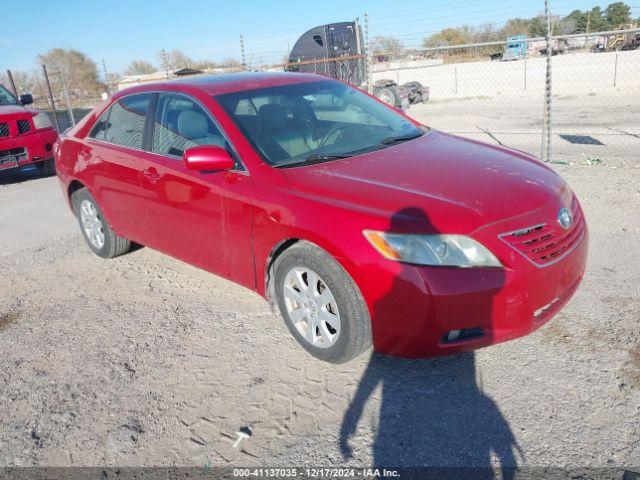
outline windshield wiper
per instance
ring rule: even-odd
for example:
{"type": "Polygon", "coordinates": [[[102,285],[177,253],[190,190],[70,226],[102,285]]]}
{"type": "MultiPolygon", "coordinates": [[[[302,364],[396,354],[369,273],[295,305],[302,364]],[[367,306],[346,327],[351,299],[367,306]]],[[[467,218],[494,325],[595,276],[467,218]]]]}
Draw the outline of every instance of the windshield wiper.
{"type": "Polygon", "coordinates": [[[311,164],[338,159],[350,158],[354,154],[311,154],[305,158],[297,160],[292,162],[279,164],[275,165],[276,168],[285,168],[311,164]]]}
{"type": "Polygon", "coordinates": [[[347,154],[311,154],[305,158],[305,161],[309,162],[324,161],[328,160],[348,158],[352,156],[347,154]]]}
{"type": "Polygon", "coordinates": [[[418,133],[416,134],[408,135],[404,136],[388,137],[381,140],[380,143],[383,145],[389,145],[395,143],[411,140],[419,137],[423,135],[422,133],[418,133]]]}

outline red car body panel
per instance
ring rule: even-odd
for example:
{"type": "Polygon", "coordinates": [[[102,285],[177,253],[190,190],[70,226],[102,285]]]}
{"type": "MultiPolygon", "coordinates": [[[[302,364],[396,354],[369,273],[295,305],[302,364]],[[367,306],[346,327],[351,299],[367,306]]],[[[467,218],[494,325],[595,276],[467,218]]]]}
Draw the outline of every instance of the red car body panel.
{"type": "Polygon", "coordinates": [[[32,118],[39,112],[17,105],[0,105],[0,170],[21,167],[25,165],[46,160],[53,157],[52,148],[59,134],[52,128],[36,129],[32,118]],[[18,126],[19,121],[27,122],[29,130],[21,133],[18,126]],[[20,153],[16,150],[20,148],[20,153]]]}
{"type": "Polygon", "coordinates": [[[587,230],[580,206],[565,181],[548,167],[522,153],[432,131],[415,140],[346,159],[286,169],[273,168],[264,162],[214,98],[216,94],[302,82],[319,81],[319,77],[305,74],[251,75],[229,78],[221,77],[139,86],[114,96],[150,91],[178,91],[196,98],[213,114],[247,170],[207,173],[188,170],[183,164],[156,154],[108,145],[85,137],[107,104],[98,107],[62,138],[56,153],[56,166],[65,194],[80,184],[87,187],[101,206],[111,227],[119,234],[230,279],[266,296],[269,261],[281,245],[300,239],[313,243],[333,256],[356,282],[370,311],[375,350],[404,357],[424,357],[466,351],[525,335],[543,325],[572,297],[584,273],[587,253],[587,230]],[[467,235],[484,244],[500,261],[505,268],[463,268],[418,266],[386,260],[372,247],[361,232],[366,229],[404,233],[442,233],[467,235]],[[503,240],[503,234],[544,223],[558,230],[558,210],[571,207],[581,230],[571,249],[542,267],[503,240]],[[442,338],[451,330],[479,327],[485,332],[482,337],[448,344],[442,338]]]}

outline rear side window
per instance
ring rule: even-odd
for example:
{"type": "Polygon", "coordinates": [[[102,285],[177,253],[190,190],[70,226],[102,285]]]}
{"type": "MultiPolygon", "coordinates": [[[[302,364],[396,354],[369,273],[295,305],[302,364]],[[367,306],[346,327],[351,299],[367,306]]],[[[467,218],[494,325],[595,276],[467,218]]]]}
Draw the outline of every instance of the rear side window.
{"type": "Polygon", "coordinates": [[[152,151],[156,153],[181,157],[186,149],[200,145],[213,145],[229,149],[223,136],[210,117],[196,101],[186,96],[171,93],[161,94],[158,100],[154,122],[153,144],[152,151]]]}
{"type": "Polygon", "coordinates": [[[96,139],[123,146],[138,149],[142,149],[143,137],[146,116],[148,112],[152,94],[148,93],[131,95],[118,100],[100,117],[92,129],[89,136],[96,139]]]}

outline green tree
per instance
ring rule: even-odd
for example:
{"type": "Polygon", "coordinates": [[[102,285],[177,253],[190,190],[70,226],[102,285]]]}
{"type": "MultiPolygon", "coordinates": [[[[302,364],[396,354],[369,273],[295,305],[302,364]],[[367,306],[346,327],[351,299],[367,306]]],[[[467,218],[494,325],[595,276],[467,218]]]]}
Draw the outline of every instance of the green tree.
{"type": "Polygon", "coordinates": [[[531,22],[531,19],[514,18],[507,21],[501,32],[503,38],[513,35],[517,35],[528,34],[531,22]]]}
{"type": "Polygon", "coordinates": [[[630,12],[631,14],[631,8],[623,2],[615,2],[607,6],[604,16],[609,28],[612,29],[617,29],[623,24],[630,23],[631,19],[630,12]]]}
{"type": "Polygon", "coordinates": [[[142,60],[133,60],[125,70],[125,75],[139,75],[150,74],[156,72],[157,68],[155,67],[149,62],[142,60]]]}
{"type": "Polygon", "coordinates": [[[71,94],[77,97],[85,95],[95,95],[100,89],[98,71],[95,62],[89,58],[86,54],[74,49],[54,48],[37,57],[38,62],[47,66],[47,68],[52,77],[52,83],[55,82],[56,73],[62,73],[71,94]]]}
{"type": "Polygon", "coordinates": [[[475,32],[473,28],[465,25],[461,27],[454,27],[446,28],[437,33],[431,35],[423,40],[423,43],[426,48],[434,47],[460,45],[473,43],[475,38],[475,32]]]}
{"type": "Polygon", "coordinates": [[[547,29],[546,26],[546,18],[541,15],[531,19],[529,26],[529,32],[528,32],[531,37],[545,37],[547,29]]]}

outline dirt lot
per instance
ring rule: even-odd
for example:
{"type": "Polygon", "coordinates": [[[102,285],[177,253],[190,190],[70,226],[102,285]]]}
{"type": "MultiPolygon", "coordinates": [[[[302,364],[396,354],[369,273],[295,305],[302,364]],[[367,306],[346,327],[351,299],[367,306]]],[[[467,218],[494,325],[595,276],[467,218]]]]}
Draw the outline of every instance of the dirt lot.
{"type": "Polygon", "coordinates": [[[469,354],[433,360],[411,361],[367,355],[338,368],[314,360],[295,344],[278,316],[254,293],[145,248],[114,260],[102,260],[90,254],[65,206],[55,178],[41,179],[30,173],[0,176],[0,270],[4,279],[0,284],[0,465],[80,466],[203,465],[328,465],[355,464],[482,466],[490,465],[567,466],[640,466],[640,267],[640,162],[626,156],[616,163],[556,165],[582,200],[590,228],[591,244],[587,276],[573,300],[552,322],[531,336],[469,354]],[[240,428],[249,428],[252,436],[233,449],[240,428]]]}

